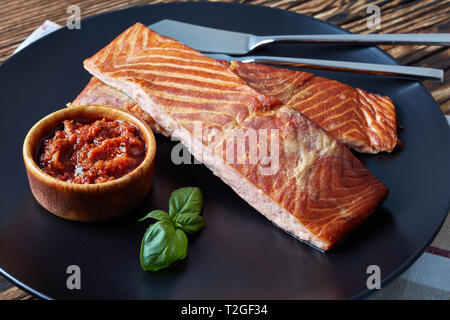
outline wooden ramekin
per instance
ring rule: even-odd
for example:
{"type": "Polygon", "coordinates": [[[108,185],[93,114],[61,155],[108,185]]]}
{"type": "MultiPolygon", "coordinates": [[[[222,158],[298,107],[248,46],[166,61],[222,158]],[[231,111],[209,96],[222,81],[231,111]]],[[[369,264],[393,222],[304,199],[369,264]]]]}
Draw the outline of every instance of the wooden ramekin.
{"type": "Polygon", "coordinates": [[[146,123],[129,113],[114,107],[104,106],[93,106],[89,105],[62,109],[47,116],[34,125],[26,136],[23,147],[23,156],[31,190],[37,201],[50,212],[62,218],[75,221],[96,221],[105,220],[117,217],[130,211],[143,200],[150,189],[152,183],[156,146],[154,135],[146,123]],[[113,181],[95,184],[77,184],[59,180],[47,174],[39,168],[35,161],[36,152],[40,142],[61,126],[64,120],[93,121],[103,119],[125,121],[136,126],[146,145],[146,154],[144,160],[137,168],[125,175],[113,181]]]}

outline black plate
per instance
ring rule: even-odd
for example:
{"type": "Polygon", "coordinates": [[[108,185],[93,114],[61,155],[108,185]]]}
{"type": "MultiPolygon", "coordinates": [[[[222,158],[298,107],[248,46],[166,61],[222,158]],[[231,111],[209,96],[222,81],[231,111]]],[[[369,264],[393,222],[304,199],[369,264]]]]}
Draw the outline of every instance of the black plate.
{"type": "MultiPolygon", "coordinates": [[[[405,148],[400,152],[372,156],[358,155],[368,169],[390,189],[390,195],[381,208],[334,250],[328,253],[322,253],[284,233],[270,223],[202,165],[173,165],[170,159],[171,148],[177,143],[162,137],[157,138],[158,149],[153,187],[143,204],[132,214],[112,222],[84,224],[66,221],[49,214],[36,203],[29,189],[21,154],[23,139],[33,124],[46,115],[61,108],[75,97],[91,78],[82,66],[82,60],[90,56],[135,22],[150,24],[165,18],[255,34],[340,33],[344,31],[323,22],[289,12],[265,7],[217,3],[177,3],[131,8],[82,20],[81,30],[60,30],[42,39],[11,58],[0,67],[0,90],[2,153],[1,159],[0,266],[3,274],[30,292],[45,298],[209,298],[272,298],[276,299],[305,298],[339,298],[362,297],[369,292],[366,287],[367,267],[374,264],[380,266],[383,285],[405,270],[423,251],[437,232],[448,211],[450,147],[450,136],[448,126],[437,104],[420,83],[412,81],[334,72],[316,71],[314,73],[391,97],[396,105],[399,122],[406,129],[399,134],[405,148]],[[188,185],[198,186],[203,190],[205,200],[203,213],[208,225],[198,236],[191,237],[187,259],[168,269],[155,273],[140,270],[139,255],[140,240],[148,224],[136,221],[151,209],[166,209],[170,192],[179,187],[188,185]],[[73,264],[79,265],[82,273],[82,290],[68,290],[66,286],[66,267],[73,264]]],[[[281,44],[259,51],[258,54],[397,64],[390,56],[373,47],[281,44]]]]}

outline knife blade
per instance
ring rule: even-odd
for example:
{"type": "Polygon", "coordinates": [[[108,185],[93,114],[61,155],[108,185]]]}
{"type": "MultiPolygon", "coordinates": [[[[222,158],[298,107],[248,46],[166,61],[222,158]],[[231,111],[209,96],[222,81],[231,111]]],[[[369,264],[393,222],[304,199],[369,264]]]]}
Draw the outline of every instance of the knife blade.
{"type": "Polygon", "coordinates": [[[244,55],[264,45],[275,42],[305,42],[328,43],[375,44],[390,44],[413,45],[413,44],[438,45],[446,46],[450,45],[450,34],[446,33],[438,34],[342,34],[320,35],[288,35],[258,36],[250,34],[205,27],[173,20],[165,19],[147,27],[161,34],[175,39],[199,51],[214,53],[223,53],[235,55],[244,55]]]}

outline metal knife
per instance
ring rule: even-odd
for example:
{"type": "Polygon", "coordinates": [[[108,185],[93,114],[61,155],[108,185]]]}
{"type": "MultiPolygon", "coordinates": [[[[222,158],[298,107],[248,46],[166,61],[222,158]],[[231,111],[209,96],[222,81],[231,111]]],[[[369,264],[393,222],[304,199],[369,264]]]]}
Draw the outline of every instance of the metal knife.
{"type": "Polygon", "coordinates": [[[285,35],[261,36],[206,27],[165,19],[149,26],[149,28],[163,35],[171,37],[191,47],[200,51],[214,53],[223,53],[235,55],[244,55],[266,44],[276,42],[304,42],[327,43],[374,44],[390,44],[413,45],[421,44],[424,45],[433,45],[450,46],[450,33],[432,34],[347,34],[315,35],[285,35]]]}
{"type": "MultiPolygon", "coordinates": [[[[438,69],[388,65],[330,60],[311,59],[280,57],[257,56],[233,57],[223,54],[206,54],[213,58],[225,60],[238,60],[245,63],[252,62],[280,65],[284,65],[341,71],[370,74],[404,77],[419,80],[424,80],[429,79],[443,81],[443,71],[438,69]]],[[[208,28],[182,23],[171,20],[163,20],[148,27],[159,33],[173,38],[195,49],[205,52],[229,52],[226,47],[235,46],[239,46],[243,47],[246,40],[251,35],[208,28]]]]}

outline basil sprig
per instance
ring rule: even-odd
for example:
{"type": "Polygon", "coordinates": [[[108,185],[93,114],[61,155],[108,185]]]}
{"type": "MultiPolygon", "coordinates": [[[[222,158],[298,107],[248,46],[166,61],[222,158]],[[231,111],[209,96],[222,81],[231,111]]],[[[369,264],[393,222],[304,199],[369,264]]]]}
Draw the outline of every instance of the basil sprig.
{"type": "Polygon", "coordinates": [[[200,216],[203,200],[202,191],[196,187],[185,187],[174,191],[169,200],[169,213],[161,210],[153,210],[140,220],[141,221],[151,218],[159,221],[150,225],[145,233],[141,243],[140,258],[142,269],[149,271],[156,271],[166,267],[178,260],[184,259],[187,255],[188,241],[186,233],[194,233],[202,229],[205,225],[205,220],[200,216]]]}

